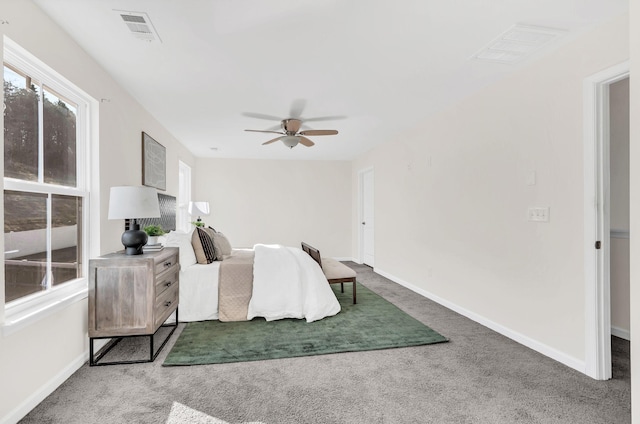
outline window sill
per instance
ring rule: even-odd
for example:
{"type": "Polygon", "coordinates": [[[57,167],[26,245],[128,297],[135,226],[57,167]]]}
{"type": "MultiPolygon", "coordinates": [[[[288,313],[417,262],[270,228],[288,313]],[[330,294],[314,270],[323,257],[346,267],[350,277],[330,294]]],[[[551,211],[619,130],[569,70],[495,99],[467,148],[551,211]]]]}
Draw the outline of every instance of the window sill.
{"type": "Polygon", "coordinates": [[[2,323],[2,335],[6,337],[23,329],[42,319],[62,310],[75,302],[85,299],[88,295],[87,279],[81,279],[76,281],[67,283],[61,287],[53,289],[49,292],[40,294],[29,299],[18,300],[6,306],[5,311],[4,323],[2,323]]]}

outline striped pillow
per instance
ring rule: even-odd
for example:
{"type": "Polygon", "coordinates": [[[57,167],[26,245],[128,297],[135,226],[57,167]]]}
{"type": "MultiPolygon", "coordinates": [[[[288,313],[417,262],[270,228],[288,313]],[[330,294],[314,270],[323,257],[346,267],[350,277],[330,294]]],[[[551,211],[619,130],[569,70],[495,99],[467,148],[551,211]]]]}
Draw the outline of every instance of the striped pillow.
{"type": "Polygon", "coordinates": [[[192,244],[196,259],[198,264],[209,264],[216,260],[216,253],[212,237],[211,230],[205,228],[197,227],[196,228],[192,236],[192,244]]]}

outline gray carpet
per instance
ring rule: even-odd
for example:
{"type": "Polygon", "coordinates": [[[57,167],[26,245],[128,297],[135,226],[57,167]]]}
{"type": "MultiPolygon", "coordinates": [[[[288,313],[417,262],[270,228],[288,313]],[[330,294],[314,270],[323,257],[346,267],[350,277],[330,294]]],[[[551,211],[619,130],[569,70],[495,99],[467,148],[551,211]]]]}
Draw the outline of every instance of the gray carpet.
{"type": "Polygon", "coordinates": [[[466,423],[617,424],[630,423],[629,343],[619,339],[614,340],[614,379],[605,382],[596,381],[504,337],[375,274],[367,267],[349,263],[358,273],[358,281],[384,297],[411,315],[449,338],[450,343],[405,348],[239,363],[185,367],[161,367],[165,357],[181,329],[182,325],[154,363],[90,368],[86,364],[21,422],[30,423],[166,423],[175,402],[228,423],[261,422],[268,424],[305,423],[466,423]]]}

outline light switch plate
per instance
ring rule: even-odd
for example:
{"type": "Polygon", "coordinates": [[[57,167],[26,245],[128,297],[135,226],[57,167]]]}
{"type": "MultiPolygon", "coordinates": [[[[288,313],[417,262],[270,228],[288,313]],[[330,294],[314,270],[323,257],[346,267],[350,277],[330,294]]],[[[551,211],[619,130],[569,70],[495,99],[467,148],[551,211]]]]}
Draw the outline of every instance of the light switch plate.
{"type": "Polygon", "coordinates": [[[529,207],[528,210],[528,221],[535,222],[549,222],[549,217],[550,207],[529,207]]]}

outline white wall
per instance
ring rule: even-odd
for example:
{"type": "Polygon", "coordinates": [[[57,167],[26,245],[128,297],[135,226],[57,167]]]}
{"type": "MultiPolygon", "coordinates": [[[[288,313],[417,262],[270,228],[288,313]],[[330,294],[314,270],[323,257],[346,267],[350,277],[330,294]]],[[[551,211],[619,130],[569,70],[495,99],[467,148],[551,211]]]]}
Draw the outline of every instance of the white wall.
{"type": "MultiPolygon", "coordinates": [[[[93,224],[92,236],[100,235],[100,242],[92,255],[97,255],[121,249],[120,236],[124,229],[123,221],[107,221],[109,187],[116,185],[141,185],[141,132],[145,131],[167,148],[167,194],[177,195],[178,158],[192,166],[196,165],[193,156],[167,131],[156,121],[129,95],[120,87],[74,42],[29,0],[2,0],[0,18],[10,23],[0,25],[0,37],[6,35],[96,99],[100,102],[98,136],[99,162],[91,165],[100,170],[97,174],[100,194],[94,200],[94,206],[99,206],[99,214],[93,224]]],[[[88,352],[87,317],[87,301],[83,299],[58,312],[50,315],[30,326],[8,336],[0,336],[0,421],[14,421],[36,404],[85,361],[88,352]]],[[[4,282],[0,286],[0,304],[4,306],[4,282]]],[[[0,217],[4,206],[0,201],[0,217]]],[[[3,314],[0,306],[0,322],[3,314]]]]}
{"type": "Polygon", "coordinates": [[[611,241],[610,264],[610,288],[611,310],[611,321],[612,333],[617,336],[628,339],[630,330],[630,299],[629,295],[630,291],[630,258],[629,254],[630,244],[630,239],[626,238],[617,238],[612,236],[611,241]]]}
{"type": "Polygon", "coordinates": [[[234,247],[250,247],[257,243],[273,243],[299,247],[302,240],[319,249],[324,257],[351,258],[351,163],[346,161],[239,160],[233,159],[197,159],[194,177],[194,201],[206,201],[210,203],[211,215],[203,218],[205,223],[224,233],[234,247]]]}
{"type": "Polygon", "coordinates": [[[610,266],[611,320],[612,332],[618,336],[628,338],[630,314],[629,291],[629,206],[629,79],[627,78],[610,85],[610,226],[612,230],[611,239],[610,266]]]}
{"type": "MultiPolygon", "coordinates": [[[[628,59],[628,29],[626,16],[615,20],[564,46],[528,67],[514,73],[508,78],[484,89],[424,122],[417,128],[361,156],[354,164],[352,182],[355,192],[358,169],[375,166],[376,270],[452,306],[472,317],[577,369],[584,368],[585,352],[585,285],[584,266],[582,89],[584,77],[628,59]],[[550,223],[527,222],[527,207],[550,207],[550,223]],[[534,171],[536,185],[527,182],[534,171]]],[[[357,250],[357,233],[353,230],[354,257],[357,250]]]]}
{"type": "Polygon", "coordinates": [[[611,225],[611,229],[629,231],[629,112],[629,77],[610,85],[610,169],[611,225]]]}

